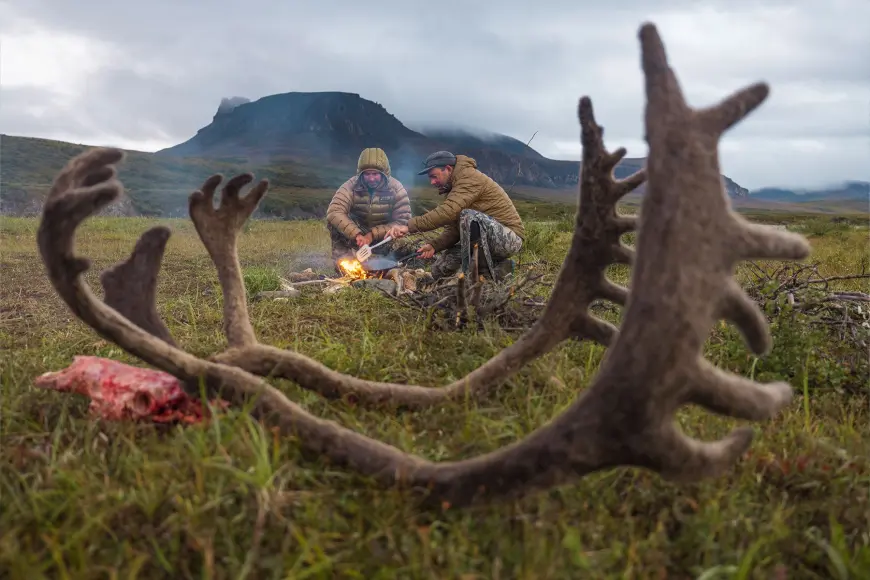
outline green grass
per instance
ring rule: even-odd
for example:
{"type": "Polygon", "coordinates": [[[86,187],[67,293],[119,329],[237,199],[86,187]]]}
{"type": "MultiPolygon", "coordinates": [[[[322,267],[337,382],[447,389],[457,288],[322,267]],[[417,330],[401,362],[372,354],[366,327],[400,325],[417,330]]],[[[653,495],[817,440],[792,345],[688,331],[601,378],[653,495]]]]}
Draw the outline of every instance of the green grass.
{"type": "Polygon", "coordinates": [[[253,296],[260,292],[267,291],[275,291],[280,290],[280,275],[275,269],[261,266],[251,266],[243,270],[243,280],[247,296],[253,296]]]}
{"type": "MultiPolygon", "coordinates": [[[[774,350],[766,358],[753,358],[732,326],[716,325],[706,346],[708,359],[729,370],[765,381],[787,379],[797,390],[795,402],[770,422],[760,423],[750,455],[722,478],[691,485],[673,485],[641,470],[616,469],[517,500],[440,513],[415,511],[399,492],[379,489],[359,476],[301,456],[296,441],[281,437],[241,413],[228,412],[209,424],[175,427],[98,422],[87,417],[87,402],[78,396],[35,391],[31,380],[41,372],[63,368],[79,353],[141,364],[74,318],[49,285],[35,249],[35,219],[5,218],[0,219],[0,412],[0,576],[14,578],[705,578],[773,578],[783,568],[786,578],[870,578],[870,399],[845,383],[867,386],[867,368],[843,368],[855,353],[794,315],[773,319],[774,350]]],[[[373,292],[356,291],[326,296],[308,291],[293,301],[253,303],[250,313],[260,341],[307,354],[336,370],[369,379],[444,385],[477,367],[518,336],[495,328],[446,333],[427,330],[419,314],[373,292]]],[[[383,413],[322,400],[286,381],[274,383],[311,412],[434,461],[461,458],[490,451],[527,435],[563,410],[592,380],[604,349],[585,342],[567,343],[526,367],[490,400],[475,406],[452,404],[417,413],[383,413]]],[[[223,349],[220,293],[214,270],[189,221],[99,218],[87,221],[77,239],[78,252],[95,260],[86,278],[98,290],[97,273],[128,255],[138,234],[158,222],[173,228],[159,284],[159,311],[184,349],[203,357],[223,349]]],[[[273,284],[275,274],[322,265],[330,247],[322,222],[253,222],[239,242],[249,290],[273,284]]],[[[813,254],[828,275],[858,272],[868,259],[867,228],[812,234],[813,254]]],[[[571,237],[568,222],[529,223],[530,237],[520,261],[558,267],[571,237]]],[[[683,430],[704,440],[722,436],[738,422],[689,408],[678,414],[683,430]]],[[[840,289],[868,291],[866,279],[837,282],[840,289]]],[[[625,283],[628,269],[618,267],[612,277],[625,283]]]]}

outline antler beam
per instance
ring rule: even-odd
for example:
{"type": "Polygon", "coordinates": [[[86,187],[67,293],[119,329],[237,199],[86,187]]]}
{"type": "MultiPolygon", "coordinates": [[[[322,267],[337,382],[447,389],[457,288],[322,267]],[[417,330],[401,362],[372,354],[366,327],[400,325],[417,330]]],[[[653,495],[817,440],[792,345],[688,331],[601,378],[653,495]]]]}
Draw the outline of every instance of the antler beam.
{"type": "MultiPolygon", "coordinates": [[[[673,413],[685,403],[697,403],[718,414],[756,420],[769,418],[792,399],[791,388],[783,382],[764,385],[718,370],[702,357],[702,346],[713,322],[724,314],[739,325],[756,352],[770,344],[766,324],[732,277],[737,260],[753,257],[800,259],[809,253],[804,238],[747,223],[731,211],[720,179],[717,148],[720,133],[760,103],[768,91],[763,84],[737,94],[714,108],[696,112],[686,105],[655,27],[647,23],[640,32],[647,97],[648,187],[640,219],[631,288],[620,333],[587,314],[591,296],[626,296],[625,291],[606,284],[602,269],[618,254],[632,260],[615,235],[633,225],[596,199],[614,201],[643,178],[637,176],[615,186],[609,174],[625,151],[610,154],[584,146],[580,201],[573,243],[547,308],[548,325],[536,324],[513,348],[514,355],[527,362],[569,335],[597,336],[611,343],[594,382],[566,411],[522,440],[491,453],[463,461],[432,463],[308,414],[274,388],[240,368],[194,357],[157,336],[151,311],[134,322],[95,298],[81,276],[90,263],[72,253],[75,227],[119,195],[123,185],[116,179],[114,166],[124,155],[117,149],[93,149],[73,159],[57,178],[45,206],[37,240],[52,283],[73,312],[98,332],[132,354],[184,381],[192,394],[203,377],[208,390],[239,404],[254,396],[253,412],[261,419],[277,423],[285,433],[296,435],[302,448],[390,485],[401,484],[425,492],[426,499],[464,505],[480,497],[501,496],[559,484],[595,471],[622,465],[651,469],[670,479],[695,480],[724,473],[749,446],[753,432],[745,427],[716,442],[699,442],[678,431],[673,413]]],[[[233,237],[266,189],[262,184],[242,200],[237,194],[240,186],[253,178],[245,175],[229,182],[220,208],[212,213],[208,204],[218,180],[213,178],[191,199],[192,217],[220,272],[222,285],[236,306],[224,311],[228,338],[237,353],[255,347],[246,312],[242,317],[244,296],[229,277],[238,266],[233,237]]],[[[160,264],[162,229],[146,232],[123,271],[142,269],[147,280],[160,264]]],[[[314,362],[295,354],[294,379],[313,384],[325,377],[345,386],[372,385],[314,366],[314,362]]],[[[505,350],[477,372],[479,388],[517,366],[505,350]]],[[[584,145],[601,142],[601,129],[594,123],[590,101],[584,97],[579,104],[584,145]]],[[[382,385],[382,390],[421,392],[404,386],[382,385]]],[[[271,363],[284,364],[288,355],[282,354],[271,363]]],[[[154,294],[149,284],[143,294],[154,294]]]]}

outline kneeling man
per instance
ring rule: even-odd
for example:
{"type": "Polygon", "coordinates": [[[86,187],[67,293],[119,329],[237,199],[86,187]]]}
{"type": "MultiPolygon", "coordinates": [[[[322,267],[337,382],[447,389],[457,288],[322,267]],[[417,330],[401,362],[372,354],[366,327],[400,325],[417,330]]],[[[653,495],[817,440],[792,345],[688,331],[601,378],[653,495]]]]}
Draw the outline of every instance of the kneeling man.
{"type": "Polygon", "coordinates": [[[510,258],[521,250],[525,233],[522,221],[513,203],[501,186],[479,170],[473,158],[444,151],[439,151],[429,156],[424,163],[426,168],[417,175],[427,174],[430,182],[445,198],[441,204],[424,214],[410,219],[406,225],[398,224],[390,228],[389,233],[395,239],[410,233],[431,231],[441,227],[445,229],[438,238],[420,248],[419,255],[425,259],[440,253],[432,268],[432,274],[435,279],[451,275],[460,269],[467,275],[471,272],[472,247],[479,244],[478,268],[481,275],[498,279],[513,271],[513,262],[510,258]]]}

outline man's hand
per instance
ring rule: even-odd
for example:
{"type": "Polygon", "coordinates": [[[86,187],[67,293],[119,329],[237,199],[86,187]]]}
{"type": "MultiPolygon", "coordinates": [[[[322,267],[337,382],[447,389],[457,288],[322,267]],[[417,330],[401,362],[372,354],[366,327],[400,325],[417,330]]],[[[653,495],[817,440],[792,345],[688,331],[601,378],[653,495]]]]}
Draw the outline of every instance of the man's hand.
{"type": "Polygon", "coordinates": [[[355,241],[358,247],[362,248],[361,247],[367,244],[371,244],[373,238],[371,232],[365,235],[357,234],[355,241]]]}
{"type": "Polygon", "coordinates": [[[435,253],[435,250],[431,244],[425,244],[418,249],[417,254],[420,258],[425,259],[429,259],[433,257],[435,253]]]}
{"type": "Polygon", "coordinates": [[[408,227],[405,225],[396,225],[391,227],[388,233],[393,239],[398,239],[408,234],[408,227]]]}

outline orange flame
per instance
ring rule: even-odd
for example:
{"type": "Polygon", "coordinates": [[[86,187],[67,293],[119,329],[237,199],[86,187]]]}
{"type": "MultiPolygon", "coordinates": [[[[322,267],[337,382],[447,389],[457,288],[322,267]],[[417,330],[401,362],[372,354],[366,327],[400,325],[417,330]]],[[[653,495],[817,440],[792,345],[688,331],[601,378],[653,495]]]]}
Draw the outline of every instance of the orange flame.
{"type": "Polygon", "coordinates": [[[358,260],[345,258],[340,260],[338,264],[339,268],[345,276],[355,279],[364,279],[368,277],[367,274],[362,265],[358,260]]]}

